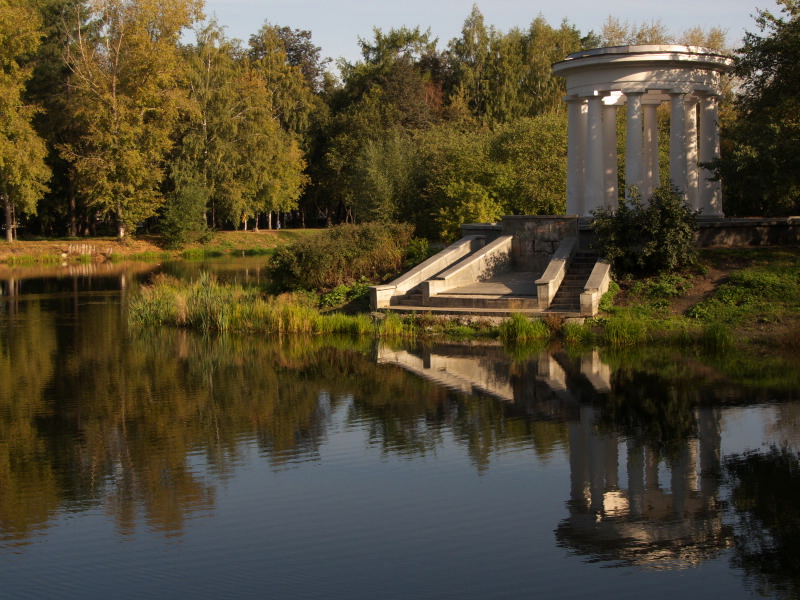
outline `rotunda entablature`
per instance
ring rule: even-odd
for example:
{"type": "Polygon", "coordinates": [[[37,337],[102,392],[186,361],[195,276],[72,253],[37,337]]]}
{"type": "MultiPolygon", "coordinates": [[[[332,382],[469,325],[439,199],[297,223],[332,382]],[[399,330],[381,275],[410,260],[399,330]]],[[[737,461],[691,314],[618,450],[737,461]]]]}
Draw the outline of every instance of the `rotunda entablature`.
{"type": "Polygon", "coordinates": [[[702,47],[679,45],[643,45],[639,46],[621,46],[588,50],[571,54],[564,60],[553,65],[553,70],[556,75],[565,77],[568,96],[590,97],[606,91],[620,91],[626,94],[654,91],[666,93],[690,93],[719,94],[721,90],[721,76],[732,68],[732,59],[702,47]]]}

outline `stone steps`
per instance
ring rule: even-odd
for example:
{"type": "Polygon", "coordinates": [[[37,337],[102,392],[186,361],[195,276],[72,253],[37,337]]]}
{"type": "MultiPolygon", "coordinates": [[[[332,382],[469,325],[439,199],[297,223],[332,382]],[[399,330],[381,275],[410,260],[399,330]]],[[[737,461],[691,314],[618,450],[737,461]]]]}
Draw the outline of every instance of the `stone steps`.
{"type": "Polygon", "coordinates": [[[508,282],[523,274],[523,281],[529,280],[528,274],[516,273],[508,273],[495,280],[475,284],[463,289],[451,290],[431,297],[427,305],[423,305],[422,293],[418,290],[413,290],[404,296],[393,298],[390,310],[397,312],[426,312],[442,314],[473,314],[477,316],[506,316],[512,312],[530,315],[555,314],[566,317],[580,317],[580,296],[597,259],[595,253],[577,252],[573,257],[564,279],[551,305],[546,311],[539,308],[537,296],[529,292],[535,289],[531,284],[523,288],[515,287],[513,291],[502,288],[498,290],[498,282],[502,280],[507,289],[508,282]]]}
{"type": "Polygon", "coordinates": [[[556,313],[565,312],[580,311],[580,296],[597,260],[596,253],[578,251],[574,254],[564,279],[547,311],[556,313]]]}

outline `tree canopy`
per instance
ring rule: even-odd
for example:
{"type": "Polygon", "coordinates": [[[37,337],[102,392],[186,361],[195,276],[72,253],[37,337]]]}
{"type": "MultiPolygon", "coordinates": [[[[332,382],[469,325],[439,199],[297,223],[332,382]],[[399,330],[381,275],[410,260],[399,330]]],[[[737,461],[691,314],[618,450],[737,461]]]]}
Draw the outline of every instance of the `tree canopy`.
{"type": "Polygon", "coordinates": [[[796,0],[777,0],[780,10],[779,15],[761,9],[755,19],[759,31],[745,34],[744,45],[736,52],[734,72],[740,81],[734,118],[723,129],[726,140],[720,171],[725,187],[726,210],[729,214],[766,216],[796,214],[800,211],[800,3],[796,0]]]}
{"type": "MultiPolygon", "coordinates": [[[[613,44],[686,43],[722,51],[726,47],[724,30],[696,27],[675,36],[658,19],[635,24],[611,16],[594,32],[582,33],[567,20],[552,26],[540,15],[505,32],[487,23],[477,5],[466,16],[459,36],[442,42],[421,26],[377,29],[359,40],[360,59],[333,64],[314,43],[311,32],[265,21],[244,41],[227,38],[221,25],[204,19],[200,0],[9,0],[0,7],[0,192],[5,210],[7,240],[20,223],[29,233],[74,235],[115,232],[122,237],[140,230],[158,231],[177,245],[209,228],[272,227],[276,213],[281,221],[313,225],[352,221],[401,221],[413,224],[421,235],[446,238],[456,234],[461,220],[494,220],[504,214],[563,212],[566,174],[566,121],[563,80],[552,75],[551,65],[578,50],[613,44]]],[[[737,55],[736,111],[722,111],[724,160],[717,165],[726,185],[728,214],[784,214],[798,210],[798,0],[779,0],[780,14],[760,11],[756,20],[760,33],[749,33],[737,55]]]]}

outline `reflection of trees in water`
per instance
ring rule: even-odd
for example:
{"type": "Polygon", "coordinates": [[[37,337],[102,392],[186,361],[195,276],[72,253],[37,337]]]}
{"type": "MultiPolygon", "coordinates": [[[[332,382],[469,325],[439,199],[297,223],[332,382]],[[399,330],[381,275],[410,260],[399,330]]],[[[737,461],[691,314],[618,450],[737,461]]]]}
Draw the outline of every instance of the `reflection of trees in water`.
{"type": "Polygon", "coordinates": [[[54,370],[56,343],[53,315],[44,311],[38,302],[27,303],[25,312],[17,316],[7,328],[0,330],[0,516],[0,541],[23,541],[36,529],[46,523],[59,501],[58,481],[51,464],[41,459],[49,454],[47,443],[38,430],[38,421],[48,417],[49,409],[43,395],[54,370]]]}
{"type": "Polygon", "coordinates": [[[726,471],[733,489],[732,497],[737,523],[735,554],[732,564],[742,569],[759,593],[775,597],[796,598],[800,595],[800,471],[800,454],[787,448],[773,448],[766,452],[752,452],[728,458],[725,462],[726,471]]]}
{"type": "Polygon", "coordinates": [[[680,452],[683,442],[697,432],[694,408],[702,399],[702,392],[688,380],[667,379],[636,371],[620,370],[615,373],[613,390],[600,405],[600,414],[598,420],[600,426],[645,445],[660,455],[673,458],[680,452]]]}

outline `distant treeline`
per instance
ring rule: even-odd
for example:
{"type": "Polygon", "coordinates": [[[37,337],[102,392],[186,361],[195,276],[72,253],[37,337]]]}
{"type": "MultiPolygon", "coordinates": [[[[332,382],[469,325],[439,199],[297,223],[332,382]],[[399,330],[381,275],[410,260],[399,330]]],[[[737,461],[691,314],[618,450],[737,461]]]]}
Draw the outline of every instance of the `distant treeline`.
{"type": "Polygon", "coordinates": [[[362,60],[338,63],[336,76],[309,32],[266,23],[245,42],[228,39],[219,23],[204,20],[202,0],[7,0],[0,9],[0,183],[6,240],[16,235],[73,236],[115,232],[121,237],[141,229],[160,233],[176,245],[209,229],[276,227],[280,223],[301,226],[372,220],[410,222],[420,235],[448,238],[462,221],[490,221],[504,214],[563,213],[566,159],[566,123],[563,81],[552,76],[551,64],[580,49],[617,44],[679,42],[723,49],[725,32],[697,28],[672,37],[658,21],[635,26],[610,17],[598,32],[581,33],[566,20],[555,28],[538,16],[526,27],[502,32],[486,24],[477,6],[466,18],[461,35],[440,48],[430,32],[407,28],[374,31],[372,39],[360,39],[362,60]]]}

